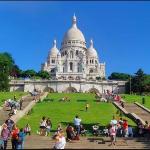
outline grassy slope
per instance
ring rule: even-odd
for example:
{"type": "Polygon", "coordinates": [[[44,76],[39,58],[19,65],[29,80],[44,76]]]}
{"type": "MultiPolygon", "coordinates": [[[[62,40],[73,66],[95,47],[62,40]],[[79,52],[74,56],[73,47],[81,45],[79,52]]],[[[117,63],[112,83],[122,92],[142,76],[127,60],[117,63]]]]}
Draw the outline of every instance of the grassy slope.
{"type": "Polygon", "coordinates": [[[28,93],[20,92],[0,92],[0,105],[2,105],[5,100],[10,99],[14,99],[14,95],[16,95],[16,96],[17,101],[20,97],[21,99],[21,96],[25,95],[28,93]]]}
{"type": "MultiPolygon", "coordinates": [[[[125,98],[123,98],[126,102],[130,103],[139,102],[141,105],[142,103],[142,96],[136,95],[123,94],[120,96],[124,97],[125,95],[125,98]]],[[[144,106],[150,109],[150,96],[145,96],[145,102],[144,106]]]]}
{"type": "MultiPolygon", "coordinates": [[[[24,127],[26,123],[30,124],[33,131],[36,132],[39,127],[39,123],[41,119],[43,116],[50,117],[51,120],[53,125],[53,129],[56,129],[57,125],[61,122],[65,122],[61,124],[65,126],[68,122],[72,123],[75,116],[77,114],[80,116],[83,122],[82,123],[89,129],[91,128],[92,124],[99,123],[102,125],[107,125],[110,121],[111,120],[113,115],[116,114],[117,109],[110,103],[98,103],[94,101],[95,99],[93,94],[81,94],[76,93],[72,94],[57,93],[53,93],[48,95],[49,98],[53,98],[55,100],[52,102],[45,102],[37,103],[37,104],[33,109],[33,113],[30,115],[28,115],[21,119],[18,123],[19,127],[24,127]],[[59,102],[57,101],[61,98],[65,96],[64,95],[69,97],[71,100],[71,102],[59,102]],[[85,111],[85,105],[87,102],[91,105],[88,112],[85,111]]],[[[128,119],[131,125],[135,125],[132,121],[128,119]]]]}

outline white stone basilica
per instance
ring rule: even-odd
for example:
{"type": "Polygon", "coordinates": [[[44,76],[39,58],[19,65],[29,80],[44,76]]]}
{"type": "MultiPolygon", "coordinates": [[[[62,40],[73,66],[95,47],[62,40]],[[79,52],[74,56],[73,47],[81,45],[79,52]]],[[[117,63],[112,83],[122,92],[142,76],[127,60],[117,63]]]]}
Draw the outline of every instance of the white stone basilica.
{"type": "Polygon", "coordinates": [[[50,51],[48,55],[47,60],[43,65],[42,63],[42,70],[47,71],[51,74],[52,78],[52,79],[63,80],[95,80],[97,76],[98,77],[105,78],[105,63],[100,63],[99,60],[97,52],[93,45],[93,41],[91,39],[90,43],[90,47],[88,49],[86,46],[86,42],[83,34],[78,28],[76,22],[77,22],[76,17],[74,14],[72,22],[72,27],[66,32],[62,42],[61,45],[60,52],[58,49],[56,45],[56,40],[54,40],[53,46],[50,51]]]}

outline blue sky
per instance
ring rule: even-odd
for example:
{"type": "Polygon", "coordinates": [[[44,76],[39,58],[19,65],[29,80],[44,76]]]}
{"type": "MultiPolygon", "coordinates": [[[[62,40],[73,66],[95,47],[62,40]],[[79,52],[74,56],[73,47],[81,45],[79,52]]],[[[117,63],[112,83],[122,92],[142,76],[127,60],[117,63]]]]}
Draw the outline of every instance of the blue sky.
{"type": "Polygon", "coordinates": [[[52,46],[53,39],[57,39],[58,46],[60,49],[60,44],[66,31],[71,27],[73,13],[77,14],[78,28],[83,32],[88,46],[89,46],[89,40],[92,38],[94,42],[94,46],[99,54],[99,58],[101,62],[106,62],[106,72],[107,76],[114,72],[135,73],[141,67],[146,73],[150,73],[150,24],[150,2],[131,2],[125,1],[120,2],[110,1],[105,2],[101,1],[93,2],[58,2],[50,1],[46,2],[38,1],[14,2],[16,1],[8,2],[4,2],[0,1],[0,52],[6,51],[12,54],[13,57],[21,69],[34,69],[39,72],[41,64],[45,61],[49,50],[52,46]]]}

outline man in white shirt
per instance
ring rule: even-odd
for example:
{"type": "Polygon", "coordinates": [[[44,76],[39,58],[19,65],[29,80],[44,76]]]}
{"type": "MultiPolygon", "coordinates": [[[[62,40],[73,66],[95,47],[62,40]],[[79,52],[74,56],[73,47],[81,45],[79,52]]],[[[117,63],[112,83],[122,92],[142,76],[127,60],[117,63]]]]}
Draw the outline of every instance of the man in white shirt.
{"type": "Polygon", "coordinates": [[[80,126],[81,120],[78,116],[77,114],[75,118],[74,117],[74,122],[75,128],[77,132],[78,135],[80,132],[80,126]]]}

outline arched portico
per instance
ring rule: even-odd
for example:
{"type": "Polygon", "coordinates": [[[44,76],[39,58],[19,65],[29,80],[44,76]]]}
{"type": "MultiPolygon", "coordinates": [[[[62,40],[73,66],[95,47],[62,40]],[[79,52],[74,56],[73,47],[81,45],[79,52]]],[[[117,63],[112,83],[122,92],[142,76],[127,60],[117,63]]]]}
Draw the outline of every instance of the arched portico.
{"type": "Polygon", "coordinates": [[[47,87],[42,91],[47,92],[54,93],[54,89],[50,87],[47,87]]]}
{"type": "Polygon", "coordinates": [[[77,89],[73,87],[69,87],[65,89],[64,92],[67,93],[77,93],[77,89]]]}
{"type": "Polygon", "coordinates": [[[91,88],[91,90],[90,88],[88,92],[91,93],[99,93],[99,90],[95,88],[91,88]]]}

